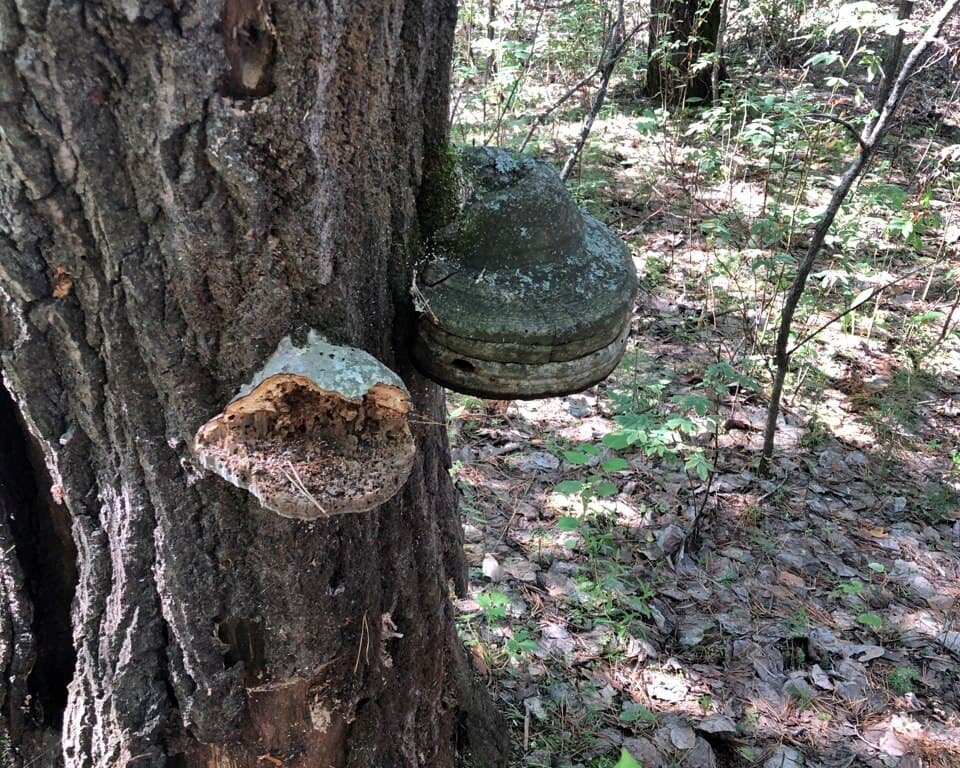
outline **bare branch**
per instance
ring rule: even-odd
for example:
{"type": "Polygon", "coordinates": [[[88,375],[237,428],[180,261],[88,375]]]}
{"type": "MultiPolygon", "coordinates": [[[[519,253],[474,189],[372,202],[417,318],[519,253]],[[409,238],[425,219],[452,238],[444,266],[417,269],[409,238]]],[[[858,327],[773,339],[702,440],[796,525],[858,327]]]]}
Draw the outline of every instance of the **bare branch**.
{"type": "Polygon", "coordinates": [[[608,59],[606,51],[610,43],[610,36],[604,46],[595,69],[572,85],[548,108],[536,116],[533,120],[526,136],[519,149],[522,152],[530,141],[537,128],[545,122],[549,117],[575,94],[592,81],[603,72],[605,63],[610,59],[618,61],[622,58],[630,41],[634,38],[640,29],[640,25],[636,25],[618,46],[614,48],[612,55],[608,59]]]}
{"type": "Polygon", "coordinates": [[[859,144],[861,151],[866,150],[866,145],[860,133],[852,123],[843,119],[830,114],[817,112],[811,112],[810,116],[827,120],[840,125],[848,131],[859,144]]]}
{"type": "Polygon", "coordinates": [[[613,47],[610,54],[618,53],[621,55],[610,55],[603,64],[600,84],[592,107],[585,121],[578,140],[566,161],[560,175],[563,180],[567,179],[589,136],[594,122],[604,103],[610,80],[623,51],[625,50],[623,34],[624,22],[624,0],[618,0],[617,7],[617,16],[611,29],[609,39],[613,47]]]}
{"type": "Polygon", "coordinates": [[[811,332],[807,334],[794,344],[788,351],[788,356],[792,356],[795,351],[817,336],[823,331],[876,297],[882,292],[921,271],[927,268],[926,263],[913,269],[875,288],[860,301],[852,305],[845,310],[821,325],[811,332]]]}
{"type": "Polygon", "coordinates": [[[805,255],[798,266],[797,273],[785,301],[777,337],[774,357],[776,367],[766,425],[760,467],[761,473],[767,473],[771,464],[781,397],[792,354],[788,347],[793,318],[814,264],[821,250],[827,234],[849,191],[878,148],[890,126],[892,118],[904,95],[910,78],[936,41],[948,20],[960,6],[960,0],[946,0],[945,4],[932,18],[926,31],[907,57],[875,121],[861,135],[861,149],[842,176],[823,215],[816,225],[805,255]]]}

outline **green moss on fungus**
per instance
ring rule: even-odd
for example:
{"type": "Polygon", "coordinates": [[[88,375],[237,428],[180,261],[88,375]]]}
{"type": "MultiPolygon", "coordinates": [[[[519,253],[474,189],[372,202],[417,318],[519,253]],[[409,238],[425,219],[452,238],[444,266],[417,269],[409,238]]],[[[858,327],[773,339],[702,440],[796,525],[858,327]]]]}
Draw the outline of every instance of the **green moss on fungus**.
{"type": "Polygon", "coordinates": [[[606,377],[617,364],[625,348],[637,285],[636,272],[627,246],[599,221],[579,210],[551,165],[499,148],[471,148],[460,151],[460,201],[458,215],[434,236],[430,257],[417,271],[415,296],[420,313],[413,354],[418,367],[429,376],[453,390],[499,398],[530,398],[578,391],[606,377]]]}

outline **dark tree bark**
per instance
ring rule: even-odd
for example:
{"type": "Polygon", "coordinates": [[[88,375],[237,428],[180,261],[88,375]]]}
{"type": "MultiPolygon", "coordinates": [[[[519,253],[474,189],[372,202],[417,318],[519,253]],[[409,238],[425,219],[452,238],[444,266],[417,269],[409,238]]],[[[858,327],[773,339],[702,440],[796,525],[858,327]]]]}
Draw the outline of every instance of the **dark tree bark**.
{"type": "MultiPolygon", "coordinates": [[[[702,103],[709,103],[712,94],[713,64],[703,57],[716,52],[721,23],[722,0],[651,0],[651,5],[646,92],[648,96],[658,98],[668,105],[685,105],[692,99],[698,99],[702,103]]],[[[721,61],[716,79],[725,80],[725,70],[721,61]]]]}
{"type": "MultiPolygon", "coordinates": [[[[882,74],[880,85],[874,100],[874,106],[879,112],[885,103],[893,86],[900,65],[905,37],[905,29],[901,27],[888,45],[883,57],[882,74]]],[[[899,0],[897,22],[906,22],[910,17],[914,8],[915,0],[899,0]]]]}
{"type": "Polygon", "coordinates": [[[504,764],[504,736],[486,699],[475,690],[452,620],[448,591],[466,583],[445,439],[441,390],[417,376],[408,359],[410,269],[445,168],[448,72],[455,13],[453,0],[266,2],[259,0],[107,0],[79,3],[44,0],[0,0],[0,343],[4,381],[17,407],[37,457],[28,473],[34,485],[0,485],[0,661],[4,666],[0,714],[13,766],[53,754],[49,733],[62,724],[62,755],[67,766],[451,766],[461,757],[487,767],[504,764]],[[418,460],[403,492],[377,511],[308,523],[279,518],[224,481],[198,469],[189,450],[196,428],[220,410],[283,337],[310,328],[372,353],[404,377],[414,398],[418,460]],[[71,631],[77,661],[58,671],[41,662],[71,631]],[[38,715],[25,701],[36,680],[50,711],[38,715]],[[35,522],[18,533],[11,519],[32,504],[35,522]],[[77,553],[56,534],[69,524],[77,553]],[[71,596],[76,571],[71,624],[63,607],[71,596]],[[55,504],[37,501],[52,485],[55,504]]]}

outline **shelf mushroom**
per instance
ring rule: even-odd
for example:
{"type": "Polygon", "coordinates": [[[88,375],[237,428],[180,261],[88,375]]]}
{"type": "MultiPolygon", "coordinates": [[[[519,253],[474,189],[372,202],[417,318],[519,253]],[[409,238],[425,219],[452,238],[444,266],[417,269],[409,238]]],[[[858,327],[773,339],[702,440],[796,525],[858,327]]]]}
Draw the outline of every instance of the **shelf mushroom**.
{"type": "Polygon", "coordinates": [[[193,450],[200,464],[234,485],[249,491],[263,506],[284,517],[308,519],[369,510],[387,501],[399,491],[410,473],[415,455],[415,444],[407,422],[409,395],[398,375],[367,353],[355,348],[332,345],[312,330],[302,345],[297,345],[287,336],[257,374],[220,413],[197,430],[193,450]]]}
{"type": "Polygon", "coordinates": [[[581,391],[605,378],[615,368],[625,350],[637,285],[636,271],[627,247],[605,225],[578,208],[555,170],[548,164],[502,148],[466,148],[459,152],[460,209],[457,216],[432,240],[428,257],[418,271],[413,293],[419,313],[412,357],[426,375],[454,391],[497,399],[529,399],[581,391]]]}

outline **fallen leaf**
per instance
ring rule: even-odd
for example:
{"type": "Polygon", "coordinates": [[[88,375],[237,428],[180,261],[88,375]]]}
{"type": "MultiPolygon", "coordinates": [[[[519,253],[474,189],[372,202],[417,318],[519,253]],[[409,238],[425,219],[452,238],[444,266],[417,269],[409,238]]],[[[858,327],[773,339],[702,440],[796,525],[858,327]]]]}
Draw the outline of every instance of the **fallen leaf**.
{"type": "Polygon", "coordinates": [[[501,581],[503,577],[503,573],[499,563],[493,554],[488,553],[484,556],[482,564],[482,574],[492,582],[497,582],[501,581]]]}
{"type": "Polygon", "coordinates": [[[698,731],[709,734],[722,735],[730,735],[735,734],[737,730],[734,721],[729,717],[725,715],[712,715],[702,719],[695,727],[698,731]]]}
{"type": "Polygon", "coordinates": [[[519,558],[511,558],[502,563],[502,571],[511,577],[521,582],[532,583],[536,582],[537,574],[540,568],[535,564],[528,560],[519,558]]]}
{"type": "Polygon", "coordinates": [[[670,743],[678,750],[688,750],[693,748],[696,742],[696,736],[694,730],[690,727],[686,725],[674,725],[670,727],[669,734],[670,743]]]}
{"type": "Polygon", "coordinates": [[[825,690],[832,690],[834,687],[827,673],[816,663],[811,669],[811,678],[814,684],[818,687],[825,690]]]}
{"type": "Polygon", "coordinates": [[[773,754],[764,763],[764,768],[802,768],[804,765],[804,760],[801,753],[793,748],[781,745],[777,747],[773,754]]]}
{"type": "Polygon", "coordinates": [[[862,662],[867,662],[882,657],[886,650],[882,647],[874,645],[865,645],[860,647],[860,649],[855,652],[857,659],[862,662]]]}
{"type": "Polygon", "coordinates": [[[524,700],[524,705],[527,711],[534,716],[537,720],[542,721],[547,720],[549,715],[543,703],[542,699],[538,696],[534,696],[524,700]]]}
{"type": "Polygon", "coordinates": [[[960,631],[945,631],[937,637],[937,641],[946,649],[960,658],[960,631]]]}

